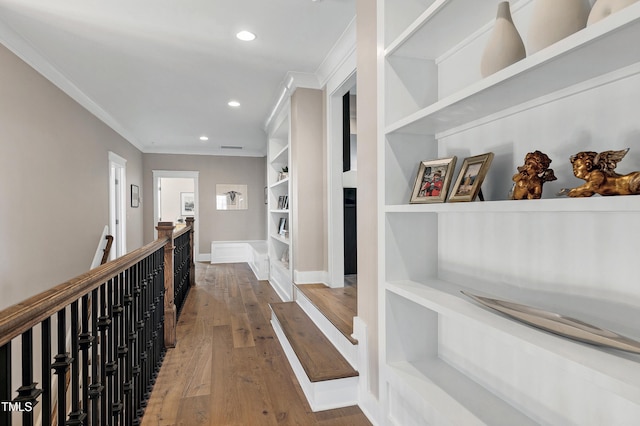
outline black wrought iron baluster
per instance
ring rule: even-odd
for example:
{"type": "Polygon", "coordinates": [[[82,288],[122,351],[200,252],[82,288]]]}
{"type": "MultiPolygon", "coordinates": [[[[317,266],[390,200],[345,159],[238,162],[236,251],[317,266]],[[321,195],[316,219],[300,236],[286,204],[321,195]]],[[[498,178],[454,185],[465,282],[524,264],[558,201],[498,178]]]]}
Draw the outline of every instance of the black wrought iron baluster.
{"type": "Polygon", "coordinates": [[[149,395],[149,389],[148,387],[151,374],[151,365],[152,363],[150,347],[149,343],[151,338],[149,331],[150,331],[149,323],[150,315],[150,290],[152,283],[154,271],[153,270],[153,263],[149,261],[153,258],[152,257],[148,257],[144,260],[147,265],[147,274],[142,284],[143,292],[143,327],[142,334],[143,336],[142,343],[144,350],[143,367],[142,402],[143,407],[147,406],[149,395]]]}
{"type": "Polygon", "coordinates": [[[89,387],[89,398],[91,401],[91,425],[100,425],[100,414],[101,398],[104,388],[101,379],[102,373],[100,353],[102,352],[103,341],[100,341],[99,330],[100,325],[99,308],[102,303],[99,299],[99,291],[96,289],[92,291],[91,300],[91,330],[93,341],[91,352],[91,384],[89,387]]]}
{"type": "Polygon", "coordinates": [[[116,369],[114,379],[114,404],[113,406],[114,420],[117,424],[124,424],[123,412],[124,390],[124,370],[123,359],[126,355],[127,348],[126,337],[124,333],[124,272],[121,272],[116,278],[114,285],[114,303],[113,307],[114,317],[114,326],[113,330],[114,336],[115,363],[116,369]]]}
{"type": "Polygon", "coordinates": [[[71,303],[71,356],[73,360],[71,367],[71,412],[67,424],[69,426],[84,425],[86,414],[81,408],[80,393],[81,382],[80,381],[80,360],[79,339],[80,333],[78,329],[79,324],[78,307],[78,301],[71,303]]]}
{"type": "Polygon", "coordinates": [[[164,342],[164,330],[163,326],[164,318],[164,300],[163,296],[164,292],[164,249],[156,251],[155,255],[159,266],[159,274],[155,291],[156,297],[155,301],[156,309],[155,313],[156,317],[154,324],[155,331],[154,342],[158,356],[154,377],[157,377],[165,355],[164,342]]]}
{"type": "Polygon", "coordinates": [[[41,412],[42,424],[46,425],[51,424],[52,404],[52,385],[51,372],[52,368],[51,359],[51,318],[47,318],[41,322],[41,347],[42,377],[42,386],[43,392],[41,400],[42,400],[41,412]]]}
{"type": "Polygon", "coordinates": [[[133,378],[133,387],[132,391],[133,405],[135,412],[134,425],[138,425],[143,414],[141,395],[142,367],[141,369],[142,356],[140,332],[141,327],[140,323],[141,313],[141,283],[144,272],[144,261],[136,263],[135,270],[135,277],[133,281],[133,291],[132,312],[131,316],[132,320],[132,327],[130,337],[131,344],[133,351],[132,357],[134,363],[132,368],[133,378]]]}
{"type": "Polygon", "coordinates": [[[81,399],[83,411],[86,417],[89,412],[89,391],[90,387],[89,376],[89,365],[90,367],[89,351],[94,341],[94,337],[89,329],[90,305],[90,299],[88,295],[82,296],[81,325],[81,333],[79,336],[79,345],[82,361],[82,374],[81,372],[82,394],[81,399]]]}
{"type": "Polygon", "coordinates": [[[115,389],[117,385],[115,382],[115,375],[117,367],[114,355],[114,350],[117,345],[115,340],[117,335],[117,329],[114,323],[115,320],[113,310],[113,303],[114,279],[107,281],[106,287],[106,315],[108,316],[110,323],[109,329],[107,331],[107,338],[105,342],[106,348],[105,368],[106,376],[106,390],[105,394],[106,398],[107,416],[107,424],[112,424],[114,416],[113,409],[114,407],[115,389]]]}
{"type": "Polygon", "coordinates": [[[134,324],[132,320],[133,305],[132,307],[133,297],[132,290],[135,277],[135,265],[126,271],[123,292],[123,303],[124,309],[123,320],[123,341],[126,342],[127,348],[123,358],[124,377],[123,390],[124,418],[124,424],[128,426],[132,426],[135,415],[133,408],[132,394],[133,384],[133,339],[131,338],[134,324]]]}
{"type": "Polygon", "coordinates": [[[57,396],[57,425],[64,425],[66,421],[66,376],[71,364],[74,360],[66,350],[66,307],[57,312],[57,326],[58,354],[54,356],[55,361],[51,367],[57,376],[58,387],[57,396]]]}
{"type": "Polygon", "coordinates": [[[109,332],[111,321],[108,311],[108,303],[106,295],[107,289],[107,284],[105,283],[100,286],[100,316],[98,321],[100,356],[99,361],[101,365],[100,372],[100,382],[102,387],[100,397],[100,424],[108,424],[110,401],[110,388],[107,379],[107,370],[106,363],[108,362],[109,332]]]}
{"type": "Polygon", "coordinates": [[[11,341],[0,347],[0,402],[2,406],[0,410],[0,424],[10,426],[12,425],[11,417],[11,413],[8,408],[4,408],[11,400],[12,391],[11,386],[11,341]]]}
{"type": "Polygon", "coordinates": [[[23,426],[33,425],[34,408],[37,403],[37,399],[42,391],[36,387],[36,383],[33,382],[33,329],[30,329],[22,334],[22,363],[21,367],[22,371],[22,385],[17,391],[18,395],[13,402],[16,403],[23,416],[23,426]]]}

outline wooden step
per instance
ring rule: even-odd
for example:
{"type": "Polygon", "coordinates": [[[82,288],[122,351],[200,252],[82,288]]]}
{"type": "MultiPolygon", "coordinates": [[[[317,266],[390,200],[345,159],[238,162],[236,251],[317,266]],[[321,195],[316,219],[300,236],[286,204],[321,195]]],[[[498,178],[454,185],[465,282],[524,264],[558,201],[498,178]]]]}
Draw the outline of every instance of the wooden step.
{"type": "Polygon", "coordinates": [[[357,340],[352,336],[353,332],[353,319],[357,314],[357,287],[351,286],[347,286],[340,288],[333,288],[329,287],[324,284],[295,284],[299,291],[304,294],[311,303],[354,345],[358,344],[357,340]]]}
{"type": "Polygon", "coordinates": [[[278,322],[310,381],[316,382],[353,377],[357,377],[358,373],[345,359],[318,328],[297,303],[293,302],[270,303],[272,310],[278,322]]]}

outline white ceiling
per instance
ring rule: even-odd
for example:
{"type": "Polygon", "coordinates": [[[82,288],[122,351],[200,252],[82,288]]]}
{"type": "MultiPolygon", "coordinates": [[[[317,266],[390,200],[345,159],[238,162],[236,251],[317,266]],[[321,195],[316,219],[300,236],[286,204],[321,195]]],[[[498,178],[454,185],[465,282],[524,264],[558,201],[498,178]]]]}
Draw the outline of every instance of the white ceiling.
{"type": "Polygon", "coordinates": [[[261,156],[266,153],[265,123],[278,99],[288,72],[316,74],[323,61],[355,18],[355,0],[0,0],[0,40],[7,46],[144,152],[188,153],[261,156]],[[254,32],[258,38],[252,42],[241,42],[234,35],[244,29],[254,32]],[[242,103],[239,108],[231,108],[226,103],[233,99],[242,103]],[[243,146],[242,150],[219,148],[229,146],[243,146]],[[205,143],[199,140],[201,134],[210,137],[205,143]]]}

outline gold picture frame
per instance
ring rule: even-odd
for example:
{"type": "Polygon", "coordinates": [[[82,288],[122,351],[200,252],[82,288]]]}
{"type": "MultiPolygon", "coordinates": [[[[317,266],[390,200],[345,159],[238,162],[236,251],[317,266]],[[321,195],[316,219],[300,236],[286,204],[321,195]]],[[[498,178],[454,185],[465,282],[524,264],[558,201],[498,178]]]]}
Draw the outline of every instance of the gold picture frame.
{"type": "Polygon", "coordinates": [[[457,157],[453,157],[422,161],[419,166],[413,189],[411,196],[410,203],[441,203],[446,201],[447,192],[451,182],[451,177],[455,169],[457,157]]]}
{"type": "MultiPolygon", "coordinates": [[[[480,192],[481,186],[488,171],[494,156],[492,152],[466,158],[464,160],[456,181],[449,197],[449,202],[460,202],[473,201],[480,192]]],[[[481,200],[484,200],[481,195],[481,200]]]]}

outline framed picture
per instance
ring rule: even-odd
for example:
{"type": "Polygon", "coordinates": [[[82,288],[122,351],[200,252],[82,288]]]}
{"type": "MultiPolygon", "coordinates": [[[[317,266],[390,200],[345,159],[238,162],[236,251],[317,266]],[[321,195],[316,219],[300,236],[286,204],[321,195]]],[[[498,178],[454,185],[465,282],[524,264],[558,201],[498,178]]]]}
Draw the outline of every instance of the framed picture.
{"type": "Polygon", "coordinates": [[[432,203],[445,202],[447,193],[455,167],[457,157],[455,157],[424,161],[420,163],[410,201],[412,203],[432,203]]]}
{"type": "MultiPolygon", "coordinates": [[[[491,164],[494,154],[492,153],[487,153],[481,155],[465,158],[449,198],[449,202],[468,201],[473,201],[479,193],[483,181],[491,164]]],[[[484,200],[481,195],[481,200],[484,200]]]]}
{"type": "Polygon", "coordinates": [[[131,207],[134,208],[138,208],[139,206],[140,201],[139,186],[131,184],[131,207]]]}
{"type": "Polygon", "coordinates": [[[216,184],[216,206],[217,210],[248,210],[248,192],[247,185],[239,184],[216,184]]]}
{"type": "Polygon", "coordinates": [[[180,194],[181,216],[194,216],[195,212],[195,200],[193,192],[181,192],[180,194]]]}

